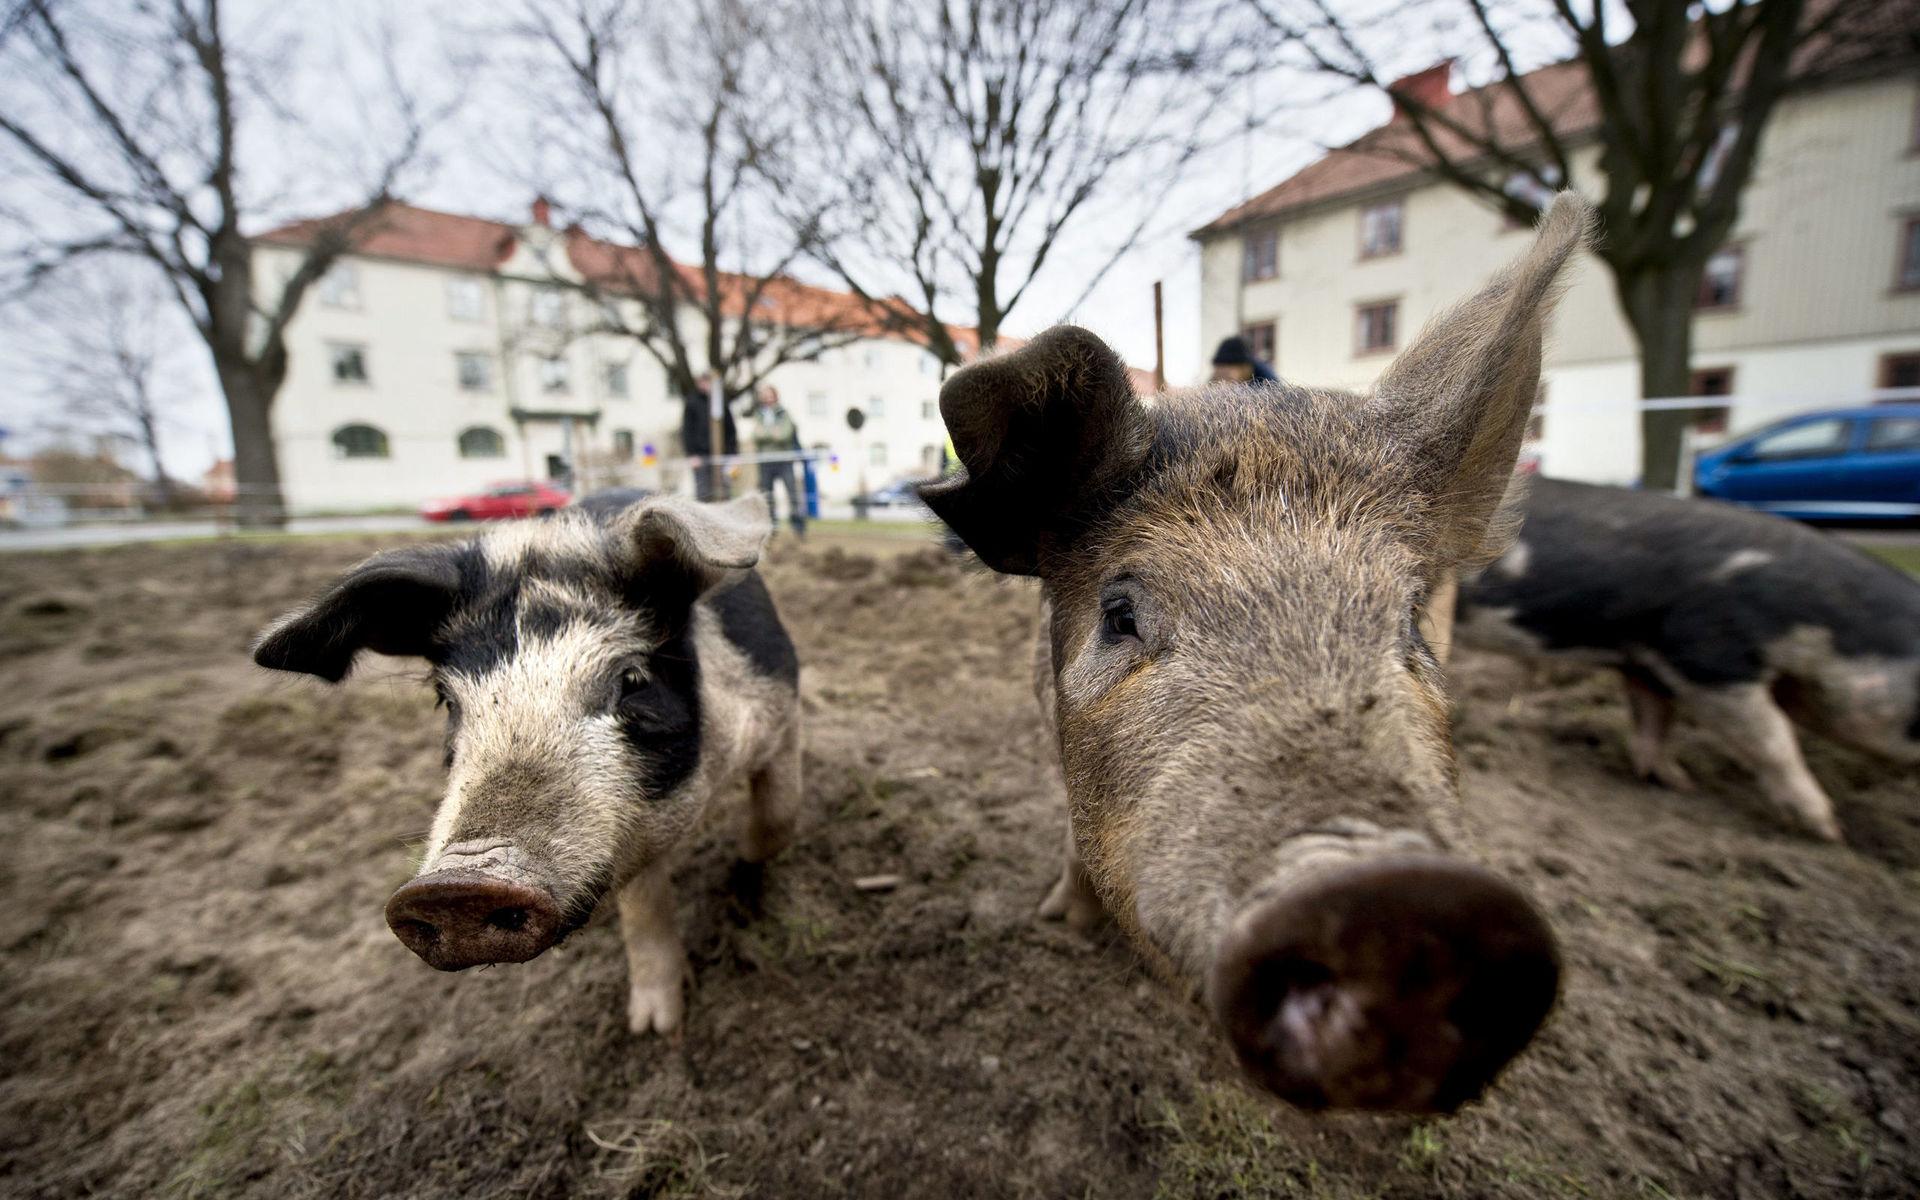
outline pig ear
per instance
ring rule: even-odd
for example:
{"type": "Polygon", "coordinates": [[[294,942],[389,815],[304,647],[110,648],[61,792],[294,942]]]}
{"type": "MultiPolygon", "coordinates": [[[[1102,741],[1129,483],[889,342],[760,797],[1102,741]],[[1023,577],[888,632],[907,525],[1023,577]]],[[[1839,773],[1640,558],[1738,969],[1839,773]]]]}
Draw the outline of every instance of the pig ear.
{"type": "Polygon", "coordinates": [[[266,668],[310,674],[335,683],[346,677],[361,649],[397,656],[424,656],[434,633],[447,618],[461,590],[461,576],[456,552],[449,546],[408,548],[379,554],[353,568],[310,604],[285,616],[264,631],[253,648],[254,662],[266,668]]]}
{"type": "Polygon", "coordinates": [[[1593,210],[1574,193],[1562,192],[1549,208],[1527,253],[1479,293],[1438,316],[1390,366],[1376,387],[1373,406],[1408,447],[1415,486],[1429,498],[1432,514],[1430,564],[1437,572],[1495,556],[1502,547],[1500,512],[1513,480],[1513,469],[1537,392],[1544,324],[1561,289],[1562,268],[1591,237],[1593,210]]]}
{"type": "Polygon", "coordinates": [[[1149,443],[1147,421],[1123,362],[1099,337],[1083,329],[1059,325],[1020,349],[961,370],[941,388],[940,410],[964,470],[920,487],[921,499],[993,569],[1008,574],[1036,574],[1042,549],[1063,537],[1095,510],[1104,491],[1141,463],[1149,443]]]}
{"type": "Polygon", "coordinates": [[[688,604],[733,575],[756,565],[773,530],[765,496],[754,493],[723,503],[704,503],[677,496],[652,497],[634,504],[615,518],[615,529],[625,539],[633,555],[635,588],[639,599],[656,606],[684,601],[688,604]]]}

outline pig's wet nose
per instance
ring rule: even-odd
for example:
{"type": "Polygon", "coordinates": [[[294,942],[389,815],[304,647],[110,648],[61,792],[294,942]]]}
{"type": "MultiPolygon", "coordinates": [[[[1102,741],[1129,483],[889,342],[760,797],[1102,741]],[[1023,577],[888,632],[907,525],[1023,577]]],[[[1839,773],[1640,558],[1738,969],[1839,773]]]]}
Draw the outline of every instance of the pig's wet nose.
{"type": "Polygon", "coordinates": [[[395,935],[429,965],[442,970],[456,970],[481,964],[519,962],[534,958],[556,941],[561,923],[561,910],[551,894],[542,888],[473,871],[452,870],[418,877],[395,891],[386,908],[386,918],[395,935]]]}
{"type": "Polygon", "coordinates": [[[1249,1073],[1279,1096],[1300,1107],[1449,1112],[1477,1096],[1532,1037],[1555,1002],[1559,971],[1555,941],[1542,916],[1518,890],[1486,870],[1440,858],[1408,856],[1341,868],[1260,902],[1237,917],[1216,958],[1208,986],[1210,1004],[1249,1073]]]}

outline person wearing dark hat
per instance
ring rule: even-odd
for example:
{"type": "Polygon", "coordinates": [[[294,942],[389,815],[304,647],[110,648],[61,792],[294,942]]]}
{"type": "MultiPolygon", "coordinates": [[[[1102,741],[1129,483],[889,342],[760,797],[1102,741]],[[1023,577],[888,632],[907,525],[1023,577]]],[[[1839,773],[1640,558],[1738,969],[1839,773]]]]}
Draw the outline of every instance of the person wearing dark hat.
{"type": "Polygon", "coordinates": [[[1213,372],[1211,377],[1213,381],[1278,383],[1277,377],[1269,365],[1254,356],[1243,338],[1231,335],[1220,343],[1212,359],[1213,372]]]}

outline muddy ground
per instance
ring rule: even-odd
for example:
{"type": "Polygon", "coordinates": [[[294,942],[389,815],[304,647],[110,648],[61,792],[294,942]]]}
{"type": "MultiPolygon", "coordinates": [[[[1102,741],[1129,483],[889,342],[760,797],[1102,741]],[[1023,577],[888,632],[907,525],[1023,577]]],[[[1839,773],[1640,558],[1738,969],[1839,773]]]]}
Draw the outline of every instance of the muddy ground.
{"type": "Polygon", "coordinates": [[[774,866],[758,918],[726,900],[727,843],[716,830],[681,873],[682,913],[698,979],[683,1040],[637,1041],[624,1029],[622,956],[603,922],[532,964],[442,976],[415,960],[386,930],[380,910],[425,829],[440,786],[441,724],[416,668],[381,659],[341,689],[257,673],[244,657],[251,632],[374,544],[339,540],[157,546],[0,559],[0,1192],[10,1196],[864,1196],[1912,1197],[1920,1174],[1920,784],[1823,745],[1812,749],[1854,848],[1812,845],[1777,826],[1734,771],[1696,740],[1682,754],[1710,794],[1682,797],[1631,781],[1621,742],[1625,711],[1606,679],[1469,657],[1459,663],[1459,742],[1486,855],[1539,895],[1563,936],[1570,967],[1562,1009],[1493,1097],[1455,1120],[1301,1117],[1246,1092],[1200,1014],[1145,979],[1126,950],[1029,919],[1052,874],[1064,815],[1023,677],[1033,600],[1027,587],[964,572],[912,543],[777,549],[768,578],[803,650],[809,800],[799,843],[774,866]],[[864,893],[851,881],[882,872],[905,877],[893,893],[864,893]]]}

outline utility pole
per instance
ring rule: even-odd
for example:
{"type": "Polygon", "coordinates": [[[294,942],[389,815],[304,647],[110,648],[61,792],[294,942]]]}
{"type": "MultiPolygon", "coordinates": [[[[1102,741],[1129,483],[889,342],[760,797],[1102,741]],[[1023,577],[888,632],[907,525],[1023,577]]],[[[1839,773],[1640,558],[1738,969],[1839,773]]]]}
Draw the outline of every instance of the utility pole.
{"type": "Polygon", "coordinates": [[[1154,375],[1156,392],[1165,392],[1167,384],[1164,350],[1163,323],[1162,281],[1155,281],[1153,285],[1153,309],[1155,352],[1155,368],[1154,375]]]}

